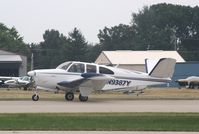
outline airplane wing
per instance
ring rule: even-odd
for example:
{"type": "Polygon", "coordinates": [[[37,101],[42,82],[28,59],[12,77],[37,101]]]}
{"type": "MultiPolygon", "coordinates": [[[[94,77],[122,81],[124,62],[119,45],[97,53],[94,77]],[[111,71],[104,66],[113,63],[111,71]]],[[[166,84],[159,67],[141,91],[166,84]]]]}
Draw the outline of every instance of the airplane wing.
{"type": "Polygon", "coordinates": [[[83,73],[82,75],[81,73],[81,78],[73,81],[64,81],[57,83],[60,87],[61,86],[69,88],[72,88],[79,87],[80,92],[82,96],[87,96],[94,90],[98,90],[102,89],[109,80],[113,78],[113,77],[108,76],[103,74],[89,73],[83,73]]]}
{"type": "Polygon", "coordinates": [[[0,80],[4,80],[3,81],[14,79],[15,80],[20,77],[14,77],[4,76],[0,76],[0,80]]]}

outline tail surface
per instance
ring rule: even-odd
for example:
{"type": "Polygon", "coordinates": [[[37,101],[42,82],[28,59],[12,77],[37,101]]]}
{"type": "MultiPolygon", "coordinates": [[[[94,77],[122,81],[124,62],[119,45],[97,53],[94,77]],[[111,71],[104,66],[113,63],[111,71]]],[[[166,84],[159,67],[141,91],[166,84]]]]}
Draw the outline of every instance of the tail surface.
{"type": "Polygon", "coordinates": [[[149,75],[153,77],[164,78],[171,78],[173,75],[175,67],[176,61],[175,59],[169,58],[161,58],[161,59],[154,61],[155,60],[151,61],[147,59],[145,61],[146,71],[148,74],[149,75]]]}

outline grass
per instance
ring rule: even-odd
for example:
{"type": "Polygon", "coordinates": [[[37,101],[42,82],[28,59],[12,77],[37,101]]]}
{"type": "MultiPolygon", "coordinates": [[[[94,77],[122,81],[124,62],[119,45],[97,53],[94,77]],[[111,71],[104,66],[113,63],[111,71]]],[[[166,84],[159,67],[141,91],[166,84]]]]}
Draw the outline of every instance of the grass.
{"type": "MultiPolygon", "coordinates": [[[[30,100],[32,99],[32,95],[36,92],[34,91],[25,91],[13,88],[8,89],[4,88],[0,88],[0,100],[30,100]]],[[[60,93],[62,94],[55,94],[52,92],[40,91],[39,94],[41,98],[41,100],[54,100],[52,101],[59,100],[64,100],[64,94],[60,93]]]]}
{"type": "Polygon", "coordinates": [[[199,113],[61,113],[51,113],[53,114],[45,113],[39,114],[35,113],[33,114],[23,113],[25,114],[0,114],[0,130],[83,130],[114,131],[119,131],[117,130],[124,131],[199,131],[199,113]]]}

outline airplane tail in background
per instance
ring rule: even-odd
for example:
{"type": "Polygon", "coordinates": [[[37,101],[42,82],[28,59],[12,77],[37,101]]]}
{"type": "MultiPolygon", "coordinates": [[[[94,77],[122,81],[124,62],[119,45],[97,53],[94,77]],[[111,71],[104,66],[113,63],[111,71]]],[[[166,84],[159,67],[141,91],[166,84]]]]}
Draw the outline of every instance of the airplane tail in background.
{"type": "Polygon", "coordinates": [[[162,58],[158,60],[152,60],[154,61],[147,59],[145,61],[146,72],[149,73],[147,74],[153,77],[164,78],[171,78],[173,75],[175,67],[176,61],[175,59],[169,58],[162,58]]]}

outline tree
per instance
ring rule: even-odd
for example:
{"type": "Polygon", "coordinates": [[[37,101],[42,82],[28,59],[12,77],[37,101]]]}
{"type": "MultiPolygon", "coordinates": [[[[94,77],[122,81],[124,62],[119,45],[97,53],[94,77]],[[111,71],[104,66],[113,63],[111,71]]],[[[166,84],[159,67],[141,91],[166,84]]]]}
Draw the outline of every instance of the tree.
{"type": "Polygon", "coordinates": [[[23,38],[19,35],[17,31],[14,27],[10,28],[6,27],[4,24],[0,23],[0,49],[1,49],[13,52],[22,54],[23,55],[29,56],[30,52],[28,46],[28,45],[23,42],[23,38]]]}
{"type": "Polygon", "coordinates": [[[199,40],[193,39],[194,38],[190,39],[183,39],[181,43],[180,53],[183,54],[183,58],[186,60],[191,61],[189,60],[194,61],[198,61],[199,59],[199,40]]]}
{"type": "Polygon", "coordinates": [[[34,64],[35,68],[54,68],[58,65],[64,62],[72,60],[79,61],[90,61],[86,58],[90,57],[88,55],[89,48],[88,50],[88,44],[85,40],[84,36],[81,33],[77,28],[73,28],[75,29],[71,32],[70,32],[68,37],[61,34],[56,30],[46,30],[43,36],[44,41],[40,43],[37,45],[35,44],[31,47],[34,54],[35,54],[34,59],[34,64]]]}
{"type": "MultiPolygon", "coordinates": [[[[186,50],[183,47],[182,41],[188,39],[193,39],[198,40],[199,38],[199,23],[198,25],[199,17],[199,8],[197,7],[192,8],[188,6],[184,6],[168,4],[162,3],[164,4],[151,5],[153,6],[148,7],[144,7],[140,12],[136,14],[132,14],[132,18],[131,23],[132,27],[135,29],[138,40],[137,40],[144,50],[149,49],[173,50],[177,50],[181,51],[183,55],[184,55],[182,51],[186,50]]],[[[189,44],[193,43],[190,40],[189,44]]],[[[190,57],[187,55],[186,53],[186,57],[190,57]]]]}
{"type": "Polygon", "coordinates": [[[151,7],[150,8],[146,7],[144,7],[144,9],[137,14],[133,14],[132,24],[132,25],[136,31],[138,40],[139,40],[141,47],[144,50],[152,49],[153,50],[173,50],[174,48],[173,42],[171,41],[173,37],[173,29],[169,27],[169,24],[164,22],[166,22],[165,18],[164,20],[162,20],[163,18],[159,10],[156,9],[156,10],[151,7]]]}
{"type": "Polygon", "coordinates": [[[103,50],[123,50],[134,49],[136,48],[135,41],[135,33],[132,27],[128,25],[120,24],[120,25],[109,28],[105,27],[104,29],[99,31],[98,37],[100,42],[100,44],[103,50]]]}
{"type": "Polygon", "coordinates": [[[85,56],[87,57],[85,58],[86,60],[84,61],[89,62],[95,62],[95,61],[100,54],[102,50],[102,49],[101,45],[97,44],[93,45],[94,44],[89,44],[87,47],[87,52],[85,56]]]}
{"type": "Polygon", "coordinates": [[[68,51],[69,49],[68,55],[69,53],[69,60],[82,61],[86,61],[86,56],[85,56],[87,52],[87,47],[88,43],[85,39],[81,32],[76,28],[75,27],[73,31],[69,33],[68,42],[69,40],[69,45],[67,47],[68,51]]]}
{"type": "Polygon", "coordinates": [[[66,47],[67,41],[66,37],[62,34],[58,33],[60,32],[56,30],[46,30],[43,36],[44,41],[37,45],[33,47],[32,46],[33,53],[34,51],[35,57],[34,55],[35,62],[34,66],[37,68],[54,68],[61,63],[67,61],[68,59],[67,55],[67,51],[66,47]]]}

